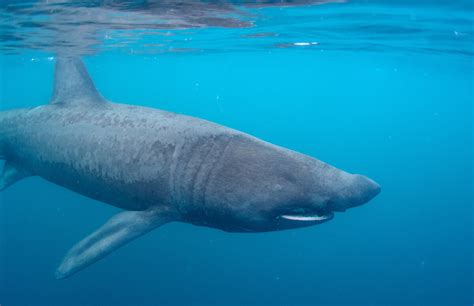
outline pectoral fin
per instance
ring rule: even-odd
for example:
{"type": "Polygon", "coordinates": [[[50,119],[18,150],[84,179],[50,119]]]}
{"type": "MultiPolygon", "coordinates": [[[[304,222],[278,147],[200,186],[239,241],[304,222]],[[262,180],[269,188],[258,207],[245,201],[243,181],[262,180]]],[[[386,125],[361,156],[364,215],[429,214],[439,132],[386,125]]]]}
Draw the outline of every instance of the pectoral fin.
{"type": "Polygon", "coordinates": [[[94,263],[134,239],[141,236],[154,229],[170,221],[171,217],[168,211],[152,209],[144,211],[128,211],[122,212],[114,216],[100,228],[71,248],[58,268],[55,275],[57,279],[62,279],[68,277],[94,263]]]}
{"type": "Polygon", "coordinates": [[[5,189],[20,180],[26,177],[31,176],[28,172],[21,169],[15,166],[9,162],[7,161],[4,165],[1,177],[0,178],[0,191],[4,190],[5,189]]]}

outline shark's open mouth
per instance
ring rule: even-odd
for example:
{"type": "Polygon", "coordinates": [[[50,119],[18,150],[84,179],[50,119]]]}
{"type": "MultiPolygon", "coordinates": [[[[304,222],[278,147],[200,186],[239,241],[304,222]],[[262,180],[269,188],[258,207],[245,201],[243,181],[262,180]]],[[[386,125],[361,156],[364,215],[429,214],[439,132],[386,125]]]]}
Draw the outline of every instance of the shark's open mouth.
{"type": "Polygon", "coordinates": [[[321,215],[316,214],[312,215],[292,215],[286,214],[288,215],[282,215],[281,217],[288,220],[297,221],[302,221],[306,222],[315,221],[322,221],[327,220],[333,218],[334,214],[331,212],[321,215]]]}

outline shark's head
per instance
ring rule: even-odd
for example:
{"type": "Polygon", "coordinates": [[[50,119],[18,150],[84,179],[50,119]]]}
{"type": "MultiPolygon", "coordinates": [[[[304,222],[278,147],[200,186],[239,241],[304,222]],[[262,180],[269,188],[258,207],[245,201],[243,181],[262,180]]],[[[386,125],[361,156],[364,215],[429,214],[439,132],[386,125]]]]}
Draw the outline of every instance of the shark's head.
{"type": "Polygon", "coordinates": [[[255,140],[243,138],[236,138],[228,147],[212,183],[206,205],[206,225],[221,228],[228,231],[248,232],[271,231],[310,226],[326,222],[333,218],[335,212],[342,212],[347,209],[361,205],[371,200],[380,192],[380,186],[372,180],[364,176],[350,174],[311,157],[255,140]]]}
{"type": "Polygon", "coordinates": [[[352,174],[339,170],[324,163],[324,171],[320,172],[321,167],[317,167],[317,174],[312,173],[316,179],[308,190],[302,192],[298,197],[297,192],[290,194],[291,199],[288,200],[288,204],[273,208],[278,212],[277,217],[277,229],[300,227],[308,226],[322,223],[331,220],[334,216],[334,212],[343,212],[350,208],[356,207],[366,203],[376,196],[381,190],[380,186],[372,180],[362,175],[352,174]]]}

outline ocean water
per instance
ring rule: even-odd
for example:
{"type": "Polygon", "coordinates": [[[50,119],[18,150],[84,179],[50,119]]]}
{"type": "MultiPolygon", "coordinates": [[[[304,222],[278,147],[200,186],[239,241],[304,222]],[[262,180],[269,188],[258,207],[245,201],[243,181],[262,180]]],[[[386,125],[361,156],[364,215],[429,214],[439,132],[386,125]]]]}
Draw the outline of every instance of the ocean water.
{"type": "Polygon", "coordinates": [[[305,6],[309,1],[244,3],[240,2],[83,2],[1,2],[0,108],[4,110],[48,104],[52,91],[56,55],[63,52],[81,55],[99,91],[109,100],[161,109],[202,118],[245,132],[271,142],[315,157],[347,171],[367,175],[382,185],[382,192],[368,204],[335,215],[333,220],[315,227],[267,233],[238,234],[173,222],[145,235],[70,278],[56,281],[54,271],[69,248],[100,226],[120,209],[81,196],[37,177],[26,178],[0,193],[0,305],[25,305],[470,305],[474,304],[473,247],[473,191],[474,13],[472,1],[396,1],[354,1],[305,6]]]}

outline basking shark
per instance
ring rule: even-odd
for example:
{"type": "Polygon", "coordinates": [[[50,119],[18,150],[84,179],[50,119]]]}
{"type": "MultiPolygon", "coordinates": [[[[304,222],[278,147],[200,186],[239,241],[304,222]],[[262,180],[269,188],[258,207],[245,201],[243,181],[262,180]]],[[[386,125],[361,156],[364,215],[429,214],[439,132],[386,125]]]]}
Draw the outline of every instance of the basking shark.
{"type": "Polygon", "coordinates": [[[215,228],[230,232],[262,232],[297,228],[320,224],[333,218],[335,213],[366,203],[380,192],[380,186],[365,176],[347,173],[317,159],[277,146],[236,130],[201,119],[150,108],[114,103],[106,100],[96,89],[83,63],[76,57],[58,57],[56,64],[54,91],[51,102],[47,105],[26,109],[11,110],[0,113],[0,156],[5,162],[0,184],[0,191],[26,177],[37,176],[88,197],[124,209],[101,227],[71,248],[56,271],[56,278],[65,278],[83,269],[136,238],[166,223],[176,221],[215,228]]]}

